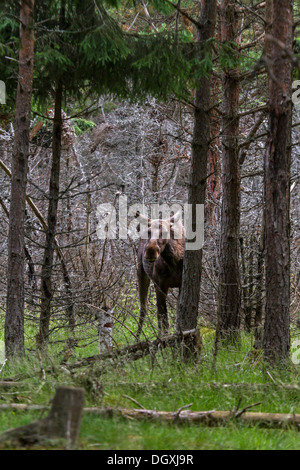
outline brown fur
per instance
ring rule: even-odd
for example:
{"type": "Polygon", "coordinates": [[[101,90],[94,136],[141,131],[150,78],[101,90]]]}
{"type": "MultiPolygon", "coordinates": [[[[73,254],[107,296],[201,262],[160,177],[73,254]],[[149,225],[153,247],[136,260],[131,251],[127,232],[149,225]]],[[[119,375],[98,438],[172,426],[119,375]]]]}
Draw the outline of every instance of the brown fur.
{"type": "Polygon", "coordinates": [[[150,281],[153,281],[156,293],[157,305],[157,312],[159,332],[164,333],[168,332],[169,325],[166,301],[169,288],[181,288],[185,237],[185,230],[181,223],[175,219],[176,229],[176,233],[180,233],[181,238],[177,240],[174,234],[174,217],[169,220],[154,220],[148,222],[148,233],[144,234],[140,241],[138,249],[138,280],[140,307],[140,315],[137,336],[141,334],[143,324],[147,309],[147,300],[150,281]],[[171,234],[167,237],[163,233],[167,230],[171,234]]]}

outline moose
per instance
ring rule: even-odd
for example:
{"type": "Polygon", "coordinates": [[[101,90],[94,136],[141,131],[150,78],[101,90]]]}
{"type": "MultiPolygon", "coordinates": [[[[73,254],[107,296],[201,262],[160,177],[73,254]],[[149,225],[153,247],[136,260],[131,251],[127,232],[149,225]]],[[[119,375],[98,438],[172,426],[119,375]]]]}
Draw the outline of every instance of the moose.
{"type": "Polygon", "coordinates": [[[181,222],[181,210],[174,215],[167,219],[150,219],[142,215],[138,212],[135,216],[140,218],[142,225],[147,228],[142,232],[138,248],[137,259],[137,272],[140,307],[140,313],[137,334],[138,338],[141,333],[147,309],[147,300],[149,287],[151,280],[154,284],[156,294],[158,327],[160,334],[164,334],[168,331],[169,325],[166,300],[169,288],[180,288],[182,281],[183,262],[185,241],[185,230],[181,222]]]}

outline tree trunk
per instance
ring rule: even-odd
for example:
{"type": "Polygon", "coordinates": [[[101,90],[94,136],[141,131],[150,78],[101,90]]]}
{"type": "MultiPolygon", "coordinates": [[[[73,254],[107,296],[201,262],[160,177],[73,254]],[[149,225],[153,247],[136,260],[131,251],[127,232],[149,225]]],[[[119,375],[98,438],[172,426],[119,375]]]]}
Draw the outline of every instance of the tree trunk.
{"type": "MultiPolygon", "coordinates": [[[[210,78],[204,75],[199,82],[195,95],[194,130],[192,145],[192,157],[190,179],[188,197],[188,202],[192,207],[195,216],[197,205],[204,205],[205,201],[207,168],[208,164],[208,157],[210,138],[210,118],[209,114],[210,100],[210,78]]],[[[199,297],[200,297],[200,289],[202,265],[202,249],[196,250],[185,250],[183,266],[183,277],[182,286],[179,299],[177,313],[177,330],[181,332],[193,329],[197,327],[199,297]]],[[[214,36],[216,17],[216,0],[202,0],[199,21],[202,26],[198,28],[197,37],[200,58],[203,52],[203,48],[208,47],[206,41],[214,36]]]]}
{"type": "MultiPolygon", "coordinates": [[[[240,319],[240,306],[241,298],[240,289],[239,250],[240,208],[240,172],[238,139],[239,131],[239,84],[238,69],[224,69],[223,78],[223,98],[222,141],[223,145],[222,166],[222,205],[220,251],[220,273],[218,319],[218,337],[229,342],[234,342],[239,339],[240,319]]],[[[221,38],[223,43],[230,42],[236,42],[238,27],[238,12],[232,1],[224,0],[221,3],[221,38]]],[[[232,58],[237,53],[232,47],[232,58]]]]}
{"type": "Polygon", "coordinates": [[[49,197],[48,216],[46,234],[46,241],[42,268],[41,277],[41,294],[42,298],[41,302],[40,323],[39,333],[37,336],[37,344],[40,349],[44,349],[48,343],[49,329],[51,310],[51,301],[53,296],[52,281],[52,275],[54,258],[56,229],[57,223],[57,211],[59,195],[60,168],[61,150],[62,122],[62,86],[59,82],[56,88],[54,121],[53,124],[52,149],[52,164],[49,191],[49,197]]]}
{"type": "Polygon", "coordinates": [[[8,251],[7,294],[7,305],[6,310],[5,333],[6,355],[10,356],[24,354],[24,233],[26,192],[29,146],[30,119],[34,56],[34,37],[33,20],[34,0],[21,1],[20,18],[20,40],[21,44],[19,58],[18,84],[16,104],[15,136],[12,166],[11,196],[9,220],[8,251]]]}
{"type": "Polygon", "coordinates": [[[263,317],[263,310],[264,304],[263,300],[264,282],[264,262],[265,240],[265,211],[263,209],[261,230],[258,248],[257,259],[257,271],[255,293],[255,302],[256,300],[255,309],[254,330],[255,342],[254,347],[257,349],[262,349],[262,345],[263,317]]]}
{"type": "Polygon", "coordinates": [[[62,387],[58,387],[54,397],[49,415],[45,418],[31,423],[18,428],[7,431],[0,436],[0,442],[8,442],[15,445],[31,446],[35,444],[43,445],[47,441],[54,439],[65,440],[69,448],[75,446],[79,436],[84,400],[84,390],[80,388],[62,387]]]}
{"type": "MultiPolygon", "coordinates": [[[[259,349],[263,349],[263,331],[264,327],[263,323],[264,305],[263,293],[264,287],[264,280],[265,250],[265,225],[266,217],[265,210],[266,208],[264,203],[264,206],[262,215],[261,230],[258,251],[257,272],[256,295],[255,327],[254,332],[255,341],[254,344],[254,348],[259,349]]],[[[265,7],[265,32],[264,51],[263,53],[268,63],[271,59],[272,42],[267,39],[272,32],[273,18],[273,0],[267,0],[265,7]]],[[[264,156],[264,166],[266,166],[266,156],[264,156]]]]}
{"type": "Polygon", "coordinates": [[[290,340],[289,328],[290,324],[289,308],[290,304],[290,243],[289,239],[290,231],[289,227],[290,223],[290,159],[292,66],[289,54],[293,54],[293,2],[289,0],[273,0],[273,24],[271,33],[267,39],[270,43],[267,49],[270,53],[269,70],[269,136],[267,146],[265,169],[265,237],[266,249],[265,254],[266,276],[266,303],[263,347],[266,361],[273,363],[286,360],[289,354],[290,340]],[[279,40],[283,47],[278,44],[279,40]]]}
{"type": "Polygon", "coordinates": [[[243,284],[242,289],[242,307],[244,322],[244,326],[246,331],[250,332],[251,328],[251,316],[252,310],[250,304],[250,269],[251,267],[250,262],[250,258],[246,258],[246,252],[244,242],[244,238],[240,237],[241,264],[242,280],[243,284]],[[249,271],[246,266],[248,260],[249,266],[249,271]]]}

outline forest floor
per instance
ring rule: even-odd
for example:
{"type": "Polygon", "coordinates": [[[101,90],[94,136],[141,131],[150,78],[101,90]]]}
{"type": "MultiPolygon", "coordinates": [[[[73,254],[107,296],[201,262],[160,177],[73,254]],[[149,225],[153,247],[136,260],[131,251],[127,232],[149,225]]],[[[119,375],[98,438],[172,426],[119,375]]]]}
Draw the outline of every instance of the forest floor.
{"type": "MultiPolygon", "coordinates": [[[[54,354],[43,360],[37,358],[35,353],[27,352],[26,359],[14,364],[6,363],[0,376],[1,381],[9,377],[20,379],[20,387],[0,390],[0,404],[23,403],[29,405],[49,405],[57,387],[61,385],[80,386],[86,388],[85,407],[137,408],[142,407],[151,410],[175,412],[183,407],[196,411],[220,410],[235,411],[257,404],[249,410],[272,413],[300,413],[300,391],[297,387],[300,376],[300,367],[291,363],[291,367],[280,370],[265,369],[259,355],[253,353],[253,340],[251,335],[243,334],[240,348],[219,349],[216,363],[213,356],[214,330],[204,329],[202,354],[198,363],[192,365],[184,364],[178,360],[171,350],[167,349],[156,354],[155,358],[148,357],[131,362],[96,364],[89,368],[68,372],[68,361],[61,369],[61,363],[54,354]]],[[[120,417],[105,417],[84,411],[82,421],[78,449],[127,450],[194,450],[198,449],[243,450],[278,450],[299,449],[299,430],[288,426],[281,429],[263,428],[256,426],[248,426],[238,420],[233,420],[223,426],[209,427],[202,424],[185,424],[142,421],[120,417]]],[[[0,432],[26,424],[45,416],[46,411],[19,411],[0,408],[0,432]]],[[[80,350],[80,357],[97,354],[97,343],[80,350]]]]}

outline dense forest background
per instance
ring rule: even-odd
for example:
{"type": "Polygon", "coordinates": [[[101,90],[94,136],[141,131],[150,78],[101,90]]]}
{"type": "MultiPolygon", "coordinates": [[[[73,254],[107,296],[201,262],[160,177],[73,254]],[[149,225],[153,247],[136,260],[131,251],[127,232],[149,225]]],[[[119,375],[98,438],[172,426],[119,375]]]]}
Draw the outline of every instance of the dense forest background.
{"type": "MultiPolygon", "coordinates": [[[[231,296],[238,309],[238,329],[254,332],[253,343],[258,340],[265,316],[265,216],[267,210],[265,196],[265,159],[270,135],[269,82],[282,80],[273,76],[268,48],[279,50],[282,60],[291,64],[289,93],[291,105],[292,82],[297,81],[299,70],[299,2],[293,2],[292,49],[287,52],[282,44],[268,36],[269,21],[267,8],[276,8],[277,2],[215,2],[215,22],[212,37],[203,38],[208,15],[214,15],[206,2],[181,1],[176,4],[168,1],[128,3],[63,1],[34,5],[34,57],[26,191],[27,199],[24,215],[24,310],[26,348],[35,349],[35,343],[62,343],[62,350],[97,342],[97,313],[108,302],[114,312],[115,348],[121,343],[134,341],[139,312],[136,290],[136,240],[100,240],[97,236],[97,206],[111,202],[116,208],[121,194],[126,194],[129,203],[185,203],[190,197],[190,174],[195,164],[197,115],[202,105],[196,90],[207,90],[205,115],[198,120],[209,124],[209,139],[205,134],[207,165],[200,176],[205,194],[205,242],[202,252],[200,297],[197,314],[199,327],[217,328],[220,305],[220,278],[228,260],[221,259],[226,250],[222,236],[224,189],[222,175],[231,170],[225,169],[226,150],[233,150],[238,178],[236,206],[233,211],[237,219],[234,238],[237,244],[238,292],[231,296]],[[61,135],[59,146],[53,144],[60,125],[61,135]],[[59,107],[63,110],[61,123],[57,118],[59,107]],[[49,320],[48,330],[43,330],[43,320],[49,320]],[[232,96],[223,92],[235,86],[232,96]],[[227,141],[233,131],[234,143],[227,141]]],[[[0,189],[1,216],[0,221],[0,313],[4,325],[7,306],[9,243],[9,212],[12,199],[11,186],[12,159],[17,131],[15,119],[19,46],[20,48],[18,3],[1,2],[0,46],[1,60],[0,77],[6,84],[6,104],[0,107],[1,182],[0,189]]],[[[294,328],[299,324],[299,197],[300,106],[295,100],[289,122],[290,142],[285,150],[290,156],[290,223],[289,230],[290,256],[289,321],[294,328]]],[[[144,335],[149,339],[156,335],[155,296],[150,292],[150,310],[144,335]]],[[[174,332],[178,293],[175,289],[167,298],[174,332]]]]}
{"type": "MultiPolygon", "coordinates": [[[[147,0],[96,0],[12,1],[0,0],[0,432],[0,448],[36,447],[120,449],[299,448],[300,208],[299,162],[300,146],[300,0],[147,0]],[[204,245],[200,250],[185,250],[171,238],[151,240],[141,263],[139,241],[130,233],[122,238],[119,205],[126,195],[128,207],[190,204],[194,211],[204,205],[204,245]],[[117,211],[116,237],[98,236],[107,214],[98,210],[106,206],[117,211]],[[145,314],[145,292],[140,289],[142,277],[145,286],[162,258],[168,279],[151,278],[148,308],[142,328],[141,314],[145,314]],[[166,295],[169,279],[175,272],[183,280],[166,295]],[[170,329],[164,304],[166,299],[170,329]],[[52,403],[48,417],[43,415],[52,403]]],[[[141,214],[133,210],[126,222],[141,227],[141,214]]],[[[174,230],[176,214],[163,222],[174,230]]]]}

